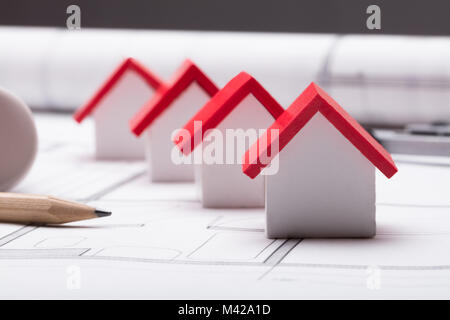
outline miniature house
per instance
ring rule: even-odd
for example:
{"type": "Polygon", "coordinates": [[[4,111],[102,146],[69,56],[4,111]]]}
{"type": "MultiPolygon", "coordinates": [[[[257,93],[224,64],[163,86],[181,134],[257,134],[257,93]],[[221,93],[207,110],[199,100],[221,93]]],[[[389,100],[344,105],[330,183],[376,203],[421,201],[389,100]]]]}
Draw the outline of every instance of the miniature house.
{"type": "Polygon", "coordinates": [[[145,130],[146,134],[147,161],[148,159],[150,177],[153,182],[178,182],[194,181],[194,169],[193,164],[174,162],[171,154],[174,149],[171,136],[206,103],[219,89],[192,61],[186,60],[179,69],[170,83],[156,92],[155,94],[135,116],[130,123],[131,131],[139,137],[145,130]]]}
{"type": "Polygon", "coordinates": [[[253,180],[248,179],[241,171],[242,157],[249,146],[258,138],[259,134],[273,122],[284,110],[272,96],[252,77],[243,71],[234,78],[207,103],[183,128],[184,132],[189,132],[190,139],[185,139],[182,132],[175,137],[174,141],[185,155],[189,155],[197,147],[201,147],[203,158],[201,164],[195,166],[196,170],[196,182],[203,206],[212,208],[229,207],[264,207],[264,181],[263,176],[253,180]],[[221,137],[224,139],[220,144],[215,141],[221,137]],[[195,124],[201,123],[201,127],[195,124]]]}
{"type": "Polygon", "coordinates": [[[341,237],[372,237],[376,234],[375,207],[375,166],[389,179],[398,171],[389,153],[344,110],[316,84],[312,83],[268,129],[248,151],[244,157],[248,160],[243,165],[243,172],[253,179],[257,178],[263,168],[278,157],[279,164],[278,172],[266,176],[266,195],[267,237],[272,238],[341,237]],[[278,130],[279,136],[270,134],[271,130],[278,130]],[[261,161],[261,157],[270,154],[267,160],[261,161]]]}
{"type": "Polygon", "coordinates": [[[128,122],[145,102],[149,100],[157,88],[161,86],[162,81],[151,72],[132,58],[128,58],[116,69],[85,105],[80,108],[74,115],[74,119],[80,123],[88,116],[92,114],[95,122],[96,138],[96,154],[98,159],[144,159],[145,149],[142,141],[139,140],[129,131],[128,122]]]}

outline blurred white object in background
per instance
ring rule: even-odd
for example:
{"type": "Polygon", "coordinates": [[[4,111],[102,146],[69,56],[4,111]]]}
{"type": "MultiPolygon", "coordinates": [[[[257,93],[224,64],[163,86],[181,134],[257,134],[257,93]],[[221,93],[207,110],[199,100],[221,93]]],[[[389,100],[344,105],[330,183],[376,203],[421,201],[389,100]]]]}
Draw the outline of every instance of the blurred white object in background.
{"type": "Polygon", "coordinates": [[[190,58],[196,63],[221,87],[239,72],[245,70],[261,82],[286,109],[311,81],[318,81],[352,116],[365,123],[396,125],[419,121],[423,122],[440,121],[450,119],[450,109],[447,105],[450,97],[450,59],[443,59],[450,54],[450,37],[373,36],[260,33],[173,31],[83,29],[79,32],[62,29],[40,28],[0,27],[0,40],[4,49],[0,53],[0,84],[10,88],[24,98],[27,103],[33,107],[73,110],[85,102],[124,57],[135,57],[164,79],[168,79],[183,59],[190,58]]]}
{"type": "Polygon", "coordinates": [[[329,90],[329,93],[343,105],[358,113],[360,121],[385,124],[404,124],[410,122],[426,122],[450,120],[450,60],[445,57],[450,56],[450,38],[444,37],[375,36],[351,36],[341,37],[330,59],[326,76],[321,79],[329,90]]]}
{"type": "Polygon", "coordinates": [[[0,88],[0,191],[7,191],[21,181],[33,164],[37,150],[37,132],[32,115],[29,109],[20,99],[10,92],[4,89],[0,88]]]}

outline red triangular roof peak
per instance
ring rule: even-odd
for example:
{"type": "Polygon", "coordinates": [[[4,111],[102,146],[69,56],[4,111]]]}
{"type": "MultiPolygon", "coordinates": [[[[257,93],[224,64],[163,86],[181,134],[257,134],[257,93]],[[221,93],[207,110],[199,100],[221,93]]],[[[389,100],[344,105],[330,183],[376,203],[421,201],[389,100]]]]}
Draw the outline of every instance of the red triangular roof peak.
{"type": "Polygon", "coordinates": [[[151,125],[154,120],[167,108],[171,105],[173,101],[195,81],[208,95],[213,96],[219,89],[206,75],[203,71],[198,68],[193,62],[188,59],[186,59],[174,75],[171,81],[165,86],[160,88],[156,93],[133,118],[130,122],[130,127],[133,133],[134,133],[138,136],[151,125]]]}
{"type": "Polygon", "coordinates": [[[313,82],[306,89],[291,105],[246,152],[243,163],[243,172],[251,178],[255,178],[270,161],[262,164],[260,160],[263,155],[269,155],[272,160],[309,121],[318,111],[371,162],[375,166],[388,178],[392,177],[398,170],[389,153],[353,118],[334,100],[323,90],[313,82]],[[279,133],[278,138],[278,150],[271,150],[271,145],[276,136],[270,134],[273,129],[277,129],[279,133]],[[258,149],[263,146],[263,150],[258,149]]]}
{"type": "Polygon", "coordinates": [[[124,60],[116,69],[107,79],[94,95],[80,108],[75,112],[73,116],[76,121],[80,123],[89,115],[92,113],[109,91],[111,91],[125,73],[126,71],[130,70],[135,72],[142,77],[145,82],[151,87],[157,89],[164,83],[157,76],[144,66],[135,59],[130,57],[124,60]]]}
{"type": "Polygon", "coordinates": [[[265,88],[250,75],[245,72],[241,72],[236,76],[222,89],[200,110],[186,124],[183,129],[190,133],[190,141],[182,141],[183,135],[180,133],[175,136],[174,142],[184,154],[188,155],[202,140],[205,133],[210,129],[217,127],[226,116],[231,113],[238,104],[251,93],[275,119],[282,114],[284,110],[278,102],[269,94],[265,88]],[[195,128],[194,122],[202,121],[202,129],[195,128]],[[200,133],[202,136],[200,139],[200,133]]]}

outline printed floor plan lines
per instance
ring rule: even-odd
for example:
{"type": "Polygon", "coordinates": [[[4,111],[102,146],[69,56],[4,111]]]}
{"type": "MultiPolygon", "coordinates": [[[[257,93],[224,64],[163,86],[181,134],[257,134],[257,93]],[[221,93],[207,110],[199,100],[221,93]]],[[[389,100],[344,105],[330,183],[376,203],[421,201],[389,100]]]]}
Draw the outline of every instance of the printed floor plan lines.
{"type": "MultiPolygon", "coordinates": [[[[106,286],[120,286],[120,291],[107,293],[148,298],[158,293],[160,298],[171,292],[182,297],[234,297],[291,298],[336,295],[377,297],[377,292],[370,289],[367,284],[373,274],[381,274],[382,294],[412,294],[414,287],[418,295],[432,291],[438,297],[450,297],[450,225],[450,213],[446,193],[450,188],[450,166],[427,166],[410,163],[399,163],[399,172],[388,185],[383,179],[377,179],[377,236],[372,239],[266,239],[264,209],[204,209],[199,201],[195,185],[188,183],[151,184],[146,173],[146,164],[142,162],[95,161],[90,135],[81,132],[68,115],[56,115],[36,114],[41,143],[36,164],[28,177],[13,191],[46,194],[83,202],[97,208],[113,211],[112,217],[76,222],[61,226],[25,226],[0,223],[0,284],[13,288],[15,283],[29,281],[30,294],[41,294],[39,288],[43,285],[49,286],[61,297],[72,297],[65,287],[67,272],[73,266],[81,268],[83,276],[83,293],[98,293],[99,281],[106,286]],[[54,135],[60,128],[64,128],[65,136],[54,135]],[[35,276],[34,268],[39,268],[39,277],[35,276]],[[424,181],[420,186],[413,182],[424,181]]],[[[0,297],[8,295],[0,289],[0,297]]]]}
{"type": "Polygon", "coordinates": [[[15,230],[1,238],[0,239],[0,247],[4,246],[13,241],[17,239],[38,228],[39,227],[33,226],[27,226],[21,227],[17,225],[11,224],[4,224],[1,226],[3,230],[5,228],[10,228],[10,230],[15,230]]]}

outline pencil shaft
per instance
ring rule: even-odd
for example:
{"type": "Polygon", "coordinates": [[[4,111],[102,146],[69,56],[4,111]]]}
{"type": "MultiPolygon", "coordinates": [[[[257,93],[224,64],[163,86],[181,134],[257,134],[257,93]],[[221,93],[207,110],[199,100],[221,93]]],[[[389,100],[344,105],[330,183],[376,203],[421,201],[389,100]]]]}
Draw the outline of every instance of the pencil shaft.
{"type": "Polygon", "coordinates": [[[95,213],[95,209],[85,205],[45,196],[19,194],[5,193],[0,193],[0,222],[13,222],[20,223],[43,224],[59,224],[76,221],[90,219],[98,217],[95,213]]]}

